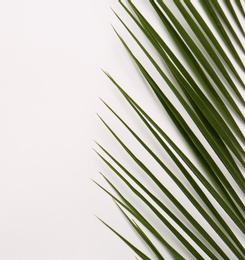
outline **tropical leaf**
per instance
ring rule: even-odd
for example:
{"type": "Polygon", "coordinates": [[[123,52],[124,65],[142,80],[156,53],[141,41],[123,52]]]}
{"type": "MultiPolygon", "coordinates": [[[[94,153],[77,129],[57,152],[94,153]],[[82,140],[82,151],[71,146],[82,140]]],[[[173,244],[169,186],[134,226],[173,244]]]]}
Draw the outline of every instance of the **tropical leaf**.
{"type": "MultiPolygon", "coordinates": [[[[149,0],[137,3],[130,1],[117,1],[126,18],[122,19],[118,12],[113,11],[118,20],[141,52],[141,56],[127,43],[117,30],[113,28],[120,41],[131,59],[144,80],[144,83],[153,94],[160,114],[167,113],[174,129],[181,137],[186,146],[181,148],[176,140],[167,133],[164,123],[157,122],[151,114],[129,94],[122,87],[109,73],[105,73],[129,106],[148,136],[147,140],[131,127],[106,101],[101,101],[123,127],[121,131],[127,131],[142,152],[148,156],[143,158],[99,115],[100,120],[119,145],[133,168],[129,167],[101,144],[96,143],[99,151],[95,150],[98,155],[119,180],[116,184],[103,174],[104,179],[110,187],[95,183],[113,199],[128,222],[148,248],[149,256],[118,232],[103,221],[102,222],[120,238],[142,259],[166,259],[166,250],[176,259],[245,259],[245,250],[242,241],[245,231],[245,209],[244,202],[245,185],[243,172],[245,164],[244,159],[244,137],[242,129],[245,121],[243,113],[245,103],[243,97],[244,85],[244,45],[244,29],[241,21],[244,17],[243,4],[239,1],[178,1],[149,0]],[[169,240],[164,231],[156,227],[153,219],[158,219],[159,223],[167,229],[178,242],[174,243],[169,240]],[[186,207],[188,203],[201,218],[196,218],[186,207]],[[146,10],[154,14],[154,22],[149,19],[146,10]],[[149,214],[145,215],[138,203],[149,210],[149,214]],[[165,181],[166,176],[172,181],[174,188],[165,181]],[[127,187],[129,193],[124,193],[123,187],[127,187]],[[171,47],[165,37],[172,40],[171,47]],[[181,199],[176,196],[176,192],[181,194],[181,199]],[[152,145],[154,141],[158,149],[152,145]]],[[[132,86],[139,94],[143,86],[132,86]]]]}

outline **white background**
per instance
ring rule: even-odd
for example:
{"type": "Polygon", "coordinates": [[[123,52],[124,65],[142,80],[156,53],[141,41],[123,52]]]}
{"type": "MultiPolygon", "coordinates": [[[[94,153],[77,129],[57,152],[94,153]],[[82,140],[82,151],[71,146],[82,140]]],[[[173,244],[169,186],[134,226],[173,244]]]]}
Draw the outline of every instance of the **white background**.
{"type": "MultiPolygon", "coordinates": [[[[44,0],[40,1],[22,0],[1,0],[0,5],[0,260],[86,260],[135,259],[135,254],[99,222],[94,215],[100,216],[125,235],[140,245],[127,223],[123,221],[113,203],[90,179],[101,180],[98,171],[107,171],[92,149],[96,147],[93,138],[112,148],[116,148],[96,115],[96,111],[105,116],[106,110],[99,100],[100,96],[127,115],[132,112],[120,104],[122,100],[100,68],[110,72],[144,103],[144,96],[141,91],[127,86],[128,79],[135,78],[135,68],[123,50],[110,25],[113,19],[110,7],[114,1],[105,0],[95,1],[73,0],[44,0]]],[[[156,110],[155,117],[158,110],[154,103],[154,99],[149,99],[146,104],[152,111],[156,110]]],[[[136,76],[136,83],[142,83],[141,78],[136,76]]],[[[130,121],[134,123],[133,115],[130,121]]],[[[116,129],[120,132],[120,127],[116,129]]]]}
{"type": "Polygon", "coordinates": [[[101,67],[113,67],[113,45],[111,38],[113,34],[110,24],[110,1],[52,0],[35,1],[25,0],[12,0],[8,1],[0,1],[0,200],[0,260],[35,260],[120,259],[119,249],[124,250],[121,259],[130,259],[134,254],[96,219],[94,214],[101,216],[105,210],[113,213],[114,205],[107,206],[108,199],[90,179],[97,178],[100,167],[97,158],[91,148],[94,147],[93,139],[98,135],[98,120],[96,114],[99,102],[98,96],[109,96],[108,80],[101,71],[101,67]]]}

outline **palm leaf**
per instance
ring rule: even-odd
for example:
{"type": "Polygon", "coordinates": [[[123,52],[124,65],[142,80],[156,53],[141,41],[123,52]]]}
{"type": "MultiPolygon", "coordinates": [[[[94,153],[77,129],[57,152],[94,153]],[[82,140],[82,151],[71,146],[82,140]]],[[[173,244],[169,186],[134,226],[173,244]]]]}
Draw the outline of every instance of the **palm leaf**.
{"type": "MultiPolygon", "coordinates": [[[[205,7],[206,12],[208,12],[212,18],[213,22],[216,26],[221,35],[228,46],[233,54],[239,65],[244,69],[244,65],[234,45],[224,27],[217,13],[216,13],[212,3],[210,1],[206,0],[202,1],[202,2],[205,7]]],[[[242,44],[241,46],[243,47],[242,44]]]]}
{"type": "MultiPolygon", "coordinates": [[[[142,61],[142,56],[136,55],[117,30],[113,29],[143,78],[145,83],[155,97],[159,112],[166,112],[184,142],[193,159],[188,158],[185,152],[166,132],[163,125],[156,122],[148,112],[123,89],[109,73],[105,73],[124,98],[147,132],[149,139],[154,140],[166,156],[158,152],[149,144],[106,102],[102,100],[107,109],[112,113],[148,157],[154,165],[149,165],[145,158],[141,158],[113,128],[100,116],[101,121],[121,147],[131,164],[135,165],[132,171],[103,146],[97,143],[100,152],[95,150],[99,157],[118,178],[121,182],[114,184],[103,174],[104,178],[116,195],[96,182],[116,203],[128,222],[153,255],[148,256],[102,220],[102,222],[119,237],[142,259],[166,259],[164,248],[176,259],[228,259],[245,259],[245,250],[240,238],[245,234],[244,203],[245,185],[243,171],[244,165],[244,136],[241,129],[245,120],[242,111],[244,104],[242,92],[245,85],[243,80],[244,66],[241,56],[244,52],[243,40],[244,32],[238,15],[244,16],[242,4],[236,0],[236,9],[233,2],[225,1],[226,11],[220,2],[203,0],[200,6],[194,2],[173,0],[175,1],[145,1],[155,14],[155,20],[171,39],[179,52],[173,51],[165,39],[167,37],[155,29],[151,22],[140,9],[141,4],[136,4],[131,1],[117,1],[129,19],[127,23],[114,11],[115,15],[149,62],[142,61]],[[156,228],[150,216],[158,219],[172,234],[179,243],[171,245],[163,231],[156,228]],[[177,189],[195,211],[202,216],[200,220],[195,218],[175,195],[177,189]],[[176,108],[174,101],[167,95],[171,91],[181,106],[182,111],[176,108]],[[172,189],[163,181],[162,176],[168,176],[176,188],[172,189]],[[139,202],[151,212],[146,217],[135,201],[139,202]],[[139,29],[138,33],[146,39],[142,40],[129,28],[134,25],[139,29]],[[205,12],[210,21],[205,21],[199,11],[205,12]],[[128,189],[130,194],[124,194],[119,183],[128,189]],[[208,23],[212,24],[216,30],[209,29],[208,23]],[[228,18],[227,11],[233,19],[233,24],[228,18]],[[179,21],[180,14],[186,24],[179,21]],[[183,111],[188,115],[188,119],[183,115],[183,111]],[[146,184],[143,175],[148,179],[146,184]],[[205,143],[199,139],[201,135],[205,143]],[[148,71],[149,63],[152,67],[148,71]],[[138,221],[132,220],[129,215],[138,221]]],[[[140,92],[140,87],[133,86],[140,92]]]]}

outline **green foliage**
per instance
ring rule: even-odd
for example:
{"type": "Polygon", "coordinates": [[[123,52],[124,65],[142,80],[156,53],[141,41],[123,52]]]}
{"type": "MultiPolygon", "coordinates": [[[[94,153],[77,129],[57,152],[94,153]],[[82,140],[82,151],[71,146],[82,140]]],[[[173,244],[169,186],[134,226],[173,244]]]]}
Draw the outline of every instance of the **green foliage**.
{"type": "Polygon", "coordinates": [[[193,156],[193,161],[166,132],[165,126],[157,123],[149,113],[133,98],[125,91],[109,73],[105,73],[124,98],[127,103],[147,130],[149,134],[167,154],[178,171],[172,169],[165,157],[156,153],[139,134],[130,127],[106,102],[102,101],[122,125],[141,146],[142,151],[147,152],[149,157],[154,160],[163,173],[168,175],[178,190],[201,215],[206,223],[219,238],[217,241],[201,222],[195,218],[177,198],[174,193],[158,176],[154,171],[147,166],[147,161],[140,159],[105,121],[99,116],[102,122],[131,160],[148,178],[152,185],[146,186],[134,171],[128,169],[105,148],[97,143],[100,152],[95,151],[108,167],[130,191],[133,196],[128,198],[120,189],[120,185],[113,183],[103,175],[112,191],[95,182],[101,188],[115,201],[123,215],[152,253],[152,257],[148,256],[107,224],[101,221],[118,236],[142,259],[165,259],[162,245],[171,253],[174,259],[187,259],[178,249],[174,247],[162,231],[156,228],[149,217],[144,215],[134,202],[136,196],[163,225],[168,228],[176,239],[194,259],[245,259],[245,250],[240,239],[245,233],[244,210],[245,212],[244,199],[245,185],[243,173],[244,164],[244,136],[241,127],[245,121],[243,113],[244,101],[242,93],[245,85],[241,73],[244,77],[244,65],[241,57],[245,53],[243,44],[244,30],[238,16],[245,18],[241,1],[225,2],[204,0],[200,1],[177,1],[149,0],[145,1],[154,13],[159,23],[169,33],[165,35],[158,32],[133,1],[118,2],[130,19],[130,24],[136,25],[152,48],[141,41],[120,16],[115,12],[116,17],[165,83],[164,88],[141,61],[115,29],[117,35],[143,77],[147,86],[155,96],[155,102],[167,112],[180,136],[182,137],[193,156]],[[178,53],[165,42],[166,35],[170,35],[173,43],[184,59],[185,64],[179,58],[178,53]],[[175,103],[168,97],[167,86],[182,106],[182,110],[177,109],[175,103]],[[183,116],[183,111],[188,114],[192,124],[183,116]],[[179,20],[181,14],[186,23],[182,24],[179,20]],[[208,17],[208,21],[202,17],[200,10],[208,17]],[[201,140],[199,134],[207,141],[206,145],[201,140]],[[153,51],[162,63],[152,56],[153,51]],[[228,218],[235,230],[227,223],[228,218]],[[175,4],[175,8],[168,3],[175,4]],[[211,23],[214,29],[209,28],[211,23]],[[165,197],[158,195],[163,193],[165,197]]]}

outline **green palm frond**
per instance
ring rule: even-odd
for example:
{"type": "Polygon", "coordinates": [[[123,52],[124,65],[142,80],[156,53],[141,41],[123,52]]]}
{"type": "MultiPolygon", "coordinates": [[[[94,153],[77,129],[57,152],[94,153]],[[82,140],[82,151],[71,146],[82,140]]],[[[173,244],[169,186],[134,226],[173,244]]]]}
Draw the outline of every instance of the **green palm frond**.
{"type": "MultiPolygon", "coordinates": [[[[129,134],[147,157],[142,157],[100,115],[99,117],[103,124],[121,148],[130,163],[134,165],[133,169],[124,163],[105,147],[98,143],[96,153],[120,181],[114,184],[107,176],[102,175],[109,187],[94,182],[115,201],[121,212],[139,237],[149,249],[147,254],[103,221],[101,221],[130,247],[141,259],[166,259],[166,249],[174,259],[245,259],[245,250],[242,241],[245,231],[245,209],[244,202],[245,184],[243,171],[245,166],[244,157],[244,137],[242,129],[244,125],[244,68],[244,30],[242,21],[244,14],[243,4],[239,1],[220,1],[158,0],[142,1],[138,3],[127,1],[118,1],[118,5],[127,17],[127,21],[114,11],[115,16],[142,54],[138,54],[122,36],[113,28],[120,41],[137,68],[155,101],[160,113],[166,113],[172,122],[173,128],[185,144],[185,148],[181,147],[175,139],[168,134],[164,125],[156,120],[146,108],[128,93],[124,89],[109,73],[104,72],[122,96],[131,110],[137,117],[138,121],[148,134],[148,138],[143,137],[106,102],[102,100],[104,105],[121,125],[121,129],[129,134]],[[156,227],[153,219],[158,219],[160,225],[165,226],[179,243],[173,245],[164,231],[156,227]],[[143,3],[154,16],[154,24],[147,16],[147,12],[140,9],[143,3]],[[197,218],[187,209],[184,201],[194,209],[202,218],[197,218]],[[141,207],[149,209],[149,214],[145,215],[141,207]],[[167,175],[172,185],[164,181],[167,175]],[[128,192],[124,194],[122,187],[127,187],[128,192]],[[176,192],[180,193],[183,201],[176,196],[176,192]],[[166,37],[171,38],[172,44],[168,43],[166,37]],[[137,34],[144,35],[144,41],[137,34]],[[159,27],[155,28],[156,21],[159,27]]],[[[140,93],[142,86],[131,86],[136,92],[140,93]]]]}

